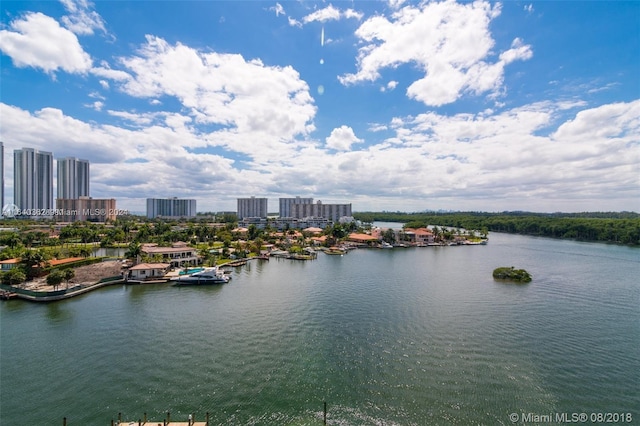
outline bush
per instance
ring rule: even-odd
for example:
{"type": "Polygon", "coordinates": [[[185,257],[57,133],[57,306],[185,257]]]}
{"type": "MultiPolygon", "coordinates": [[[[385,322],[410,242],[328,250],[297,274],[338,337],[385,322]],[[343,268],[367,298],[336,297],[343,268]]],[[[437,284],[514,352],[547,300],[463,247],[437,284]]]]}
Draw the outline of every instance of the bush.
{"type": "Polygon", "coordinates": [[[513,267],[498,267],[493,272],[493,277],[496,279],[500,279],[513,281],[517,282],[526,283],[531,282],[532,278],[530,274],[526,270],[522,269],[516,269],[513,267]]]}

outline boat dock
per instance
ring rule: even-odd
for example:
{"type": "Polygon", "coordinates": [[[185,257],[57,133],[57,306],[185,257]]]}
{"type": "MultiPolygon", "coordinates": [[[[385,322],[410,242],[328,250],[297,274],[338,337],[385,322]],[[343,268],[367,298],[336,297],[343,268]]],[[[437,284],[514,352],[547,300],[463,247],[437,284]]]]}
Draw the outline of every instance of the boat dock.
{"type": "Polygon", "coordinates": [[[161,422],[151,421],[143,422],[139,421],[137,422],[128,422],[114,423],[111,425],[118,426],[139,426],[137,425],[144,426],[207,426],[210,424],[206,422],[198,422],[194,421],[190,422],[167,422],[165,421],[161,422]]]}
{"type": "MultiPolygon", "coordinates": [[[[171,421],[171,413],[168,412],[165,419],[161,421],[151,421],[147,419],[147,415],[145,412],[143,418],[136,421],[121,421],[122,416],[120,412],[118,415],[118,420],[114,422],[112,419],[111,426],[209,426],[209,413],[207,412],[205,416],[205,421],[196,421],[196,416],[189,413],[187,421],[171,421]]],[[[65,422],[64,426],[66,426],[65,422]]]]}

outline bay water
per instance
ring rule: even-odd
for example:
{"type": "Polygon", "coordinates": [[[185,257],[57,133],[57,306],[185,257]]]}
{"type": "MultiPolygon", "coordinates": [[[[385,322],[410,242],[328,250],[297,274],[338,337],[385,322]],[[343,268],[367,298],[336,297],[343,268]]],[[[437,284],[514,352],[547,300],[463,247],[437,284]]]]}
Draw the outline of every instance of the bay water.
{"type": "Polygon", "coordinates": [[[487,246],[469,246],[354,250],[343,256],[318,255],[316,261],[255,260],[233,271],[231,283],[221,286],[176,288],[168,284],[106,287],[76,298],[44,305],[15,300],[0,303],[0,425],[61,425],[65,416],[69,425],[107,425],[121,413],[123,419],[138,421],[144,415],[161,422],[169,411],[172,419],[185,421],[190,413],[202,421],[207,411],[214,425],[320,425],[323,420],[323,402],[327,403],[327,423],[334,425],[529,424],[535,415],[555,417],[555,413],[629,413],[634,422],[640,422],[640,250],[636,248],[492,233],[487,246]],[[528,270],[534,278],[530,284],[499,283],[491,277],[494,267],[511,266],[528,270]]]}

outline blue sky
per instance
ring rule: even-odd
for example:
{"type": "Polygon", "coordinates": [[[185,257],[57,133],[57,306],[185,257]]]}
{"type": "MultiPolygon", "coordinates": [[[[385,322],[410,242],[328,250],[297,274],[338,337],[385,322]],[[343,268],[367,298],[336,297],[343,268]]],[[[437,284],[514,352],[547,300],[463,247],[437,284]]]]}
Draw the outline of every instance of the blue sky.
{"type": "Polygon", "coordinates": [[[143,212],[147,197],[196,198],[199,211],[235,210],[237,197],[269,197],[269,211],[277,211],[277,198],[300,195],[329,203],[352,203],[354,210],[420,211],[430,209],[498,211],[640,211],[640,2],[609,1],[479,2],[429,1],[347,2],[269,1],[62,1],[38,2],[2,1],[0,29],[0,140],[4,141],[6,201],[12,201],[12,149],[27,147],[53,152],[55,158],[71,156],[91,161],[91,197],[116,198],[119,208],[143,212]]]}

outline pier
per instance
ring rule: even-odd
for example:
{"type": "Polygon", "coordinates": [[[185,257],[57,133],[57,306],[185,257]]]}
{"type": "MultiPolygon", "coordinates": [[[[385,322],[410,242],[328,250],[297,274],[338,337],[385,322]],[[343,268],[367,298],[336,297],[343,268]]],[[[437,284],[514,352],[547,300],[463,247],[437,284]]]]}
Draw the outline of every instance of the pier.
{"type": "MultiPolygon", "coordinates": [[[[147,419],[147,413],[144,413],[143,418],[136,421],[122,421],[122,416],[120,412],[118,415],[118,420],[114,422],[112,419],[111,426],[209,426],[209,413],[205,413],[205,421],[196,421],[196,417],[193,413],[188,415],[187,421],[172,421],[170,412],[166,412],[166,418],[161,421],[151,421],[147,419]]],[[[63,425],[66,426],[66,420],[63,425]]]]}

